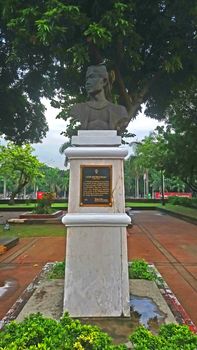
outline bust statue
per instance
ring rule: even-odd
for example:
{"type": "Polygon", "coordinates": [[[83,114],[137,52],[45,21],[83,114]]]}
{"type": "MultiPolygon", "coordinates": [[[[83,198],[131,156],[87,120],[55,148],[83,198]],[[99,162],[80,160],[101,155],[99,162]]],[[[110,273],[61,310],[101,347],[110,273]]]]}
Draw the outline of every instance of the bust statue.
{"type": "Polygon", "coordinates": [[[107,71],[105,65],[97,65],[88,67],[86,75],[86,85],[85,85],[89,98],[87,102],[77,104],[72,107],[70,112],[72,117],[81,123],[80,130],[116,130],[121,131],[125,129],[129,121],[128,114],[124,106],[114,104],[107,100],[105,93],[106,89],[109,88],[109,80],[107,71]]]}

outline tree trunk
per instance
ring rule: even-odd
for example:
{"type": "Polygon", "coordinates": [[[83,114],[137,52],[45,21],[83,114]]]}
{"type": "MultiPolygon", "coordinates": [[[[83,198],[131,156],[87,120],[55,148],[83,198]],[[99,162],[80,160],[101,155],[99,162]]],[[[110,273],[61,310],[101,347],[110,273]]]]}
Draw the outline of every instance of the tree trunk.
{"type": "Polygon", "coordinates": [[[27,185],[28,181],[27,180],[25,181],[24,182],[19,184],[17,188],[16,187],[15,191],[12,192],[10,197],[9,204],[9,205],[13,205],[15,204],[15,200],[14,199],[17,194],[20,193],[23,188],[27,185]]]}
{"type": "Polygon", "coordinates": [[[9,203],[9,205],[14,205],[15,203],[15,197],[18,192],[19,191],[13,191],[10,196],[9,203]]]}

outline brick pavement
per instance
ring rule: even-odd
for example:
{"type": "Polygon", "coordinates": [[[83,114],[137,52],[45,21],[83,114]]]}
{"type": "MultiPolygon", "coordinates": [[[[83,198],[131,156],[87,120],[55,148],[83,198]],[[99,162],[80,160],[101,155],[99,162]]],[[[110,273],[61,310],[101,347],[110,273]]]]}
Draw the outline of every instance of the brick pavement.
{"type": "Polygon", "coordinates": [[[20,239],[19,244],[0,256],[0,286],[2,286],[6,280],[11,284],[10,288],[0,297],[0,319],[4,317],[7,312],[23,291],[32,281],[42,269],[43,266],[48,262],[63,261],[65,256],[65,237],[37,237],[35,238],[26,238],[20,239]]]}
{"type": "Polygon", "coordinates": [[[197,325],[197,226],[175,218],[168,215],[162,214],[156,211],[145,211],[143,212],[135,212],[135,224],[128,239],[128,250],[129,260],[136,258],[143,258],[147,261],[155,264],[155,265],[175,295],[195,324],[197,325]]]}
{"type": "MultiPolygon", "coordinates": [[[[197,226],[191,224],[167,215],[161,214],[156,211],[143,211],[139,212],[134,212],[135,216],[135,224],[128,237],[128,254],[129,260],[136,258],[144,258],[146,261],[154,263],[159,271],[162,275],[195,324],[197,325],[197,226]]],[[[22,292],[32,280],[41,270],[44,264],[49,261],[63,261],[65,254],[65,237],[37,237],[20,239],[20,243],[0,257],[0,286],[6,281],[12,281],[12,286],[4,295],[0,297],[0,318],[2,318],[22,292]]]]}

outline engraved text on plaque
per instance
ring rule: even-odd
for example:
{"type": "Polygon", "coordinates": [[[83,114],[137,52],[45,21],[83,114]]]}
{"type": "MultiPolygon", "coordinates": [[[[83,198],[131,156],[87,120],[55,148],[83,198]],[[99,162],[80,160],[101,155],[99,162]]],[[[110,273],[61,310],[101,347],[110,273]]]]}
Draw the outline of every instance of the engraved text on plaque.
{"type": "Polygon", "coordinates": [[[103,166],[97,165],[99,166],[92,166],[81,165],[81,181],[80,206],[112,206],[111,190],[112,192],[112,165],[103,166]]]}

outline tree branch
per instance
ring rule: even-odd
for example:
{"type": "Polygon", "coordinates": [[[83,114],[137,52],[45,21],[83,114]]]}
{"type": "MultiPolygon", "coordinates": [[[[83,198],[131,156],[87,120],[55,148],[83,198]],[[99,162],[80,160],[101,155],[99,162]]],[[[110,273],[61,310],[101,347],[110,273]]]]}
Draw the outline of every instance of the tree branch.
{"type": "Polygon", "coordinates": [[[91,38],[88,37],[87,39],[88,49],[90,60],[91,64],[95,65],[100,64],[103,62],[103,58],[97,46],[92,42],[91,38]]]}
{"type": "Polygon", "coordinates": [[[193,183],[192,183],[189,181],[185,179],[183,181],[193,192],[197,192],[197,185],[196,185],[193,183]]]}
{"type": "Polygon", "coordinates": [[[127,90],[124,82],[119,69],[117,65],[115,67],[116,80],[118,84],[120,96],[123,102],[123,103],[127,110],[130,120],[134,119],[142,103],[144,103],[146,100],[151,87],[155,81],[159,79],[161,75],[161,73],[159,72],[146,83],[144,83],[144,87],[143,88],[139,93],[135,94],[129,93],[127,90]]]}
{"type": "Polygon", "coordinates": [[[126,89],[125,84],[121,75],[119,68],[116,65],[115,67],[115,79],[119,87],[119,90],[120,96],[126,109],[127,109],[128,114],[130,115],[129,111],[130,111],[132,103],[132,101],[126,89]]]}

